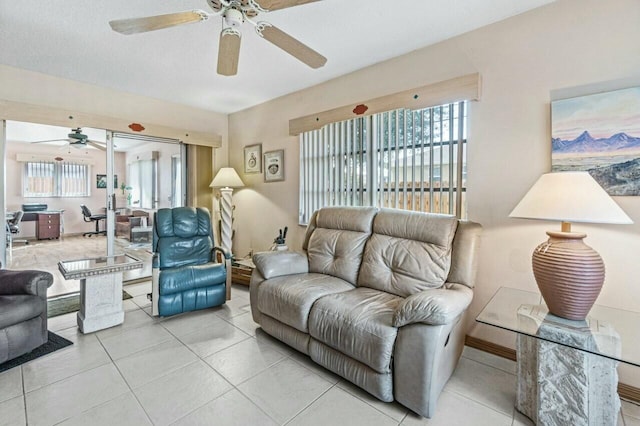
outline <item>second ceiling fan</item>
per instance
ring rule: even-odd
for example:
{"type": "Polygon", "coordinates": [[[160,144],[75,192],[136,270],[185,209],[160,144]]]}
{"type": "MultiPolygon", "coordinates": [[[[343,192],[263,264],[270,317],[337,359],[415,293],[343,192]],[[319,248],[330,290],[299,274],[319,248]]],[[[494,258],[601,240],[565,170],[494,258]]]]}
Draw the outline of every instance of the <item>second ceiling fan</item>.
{"type": "Polygon", "coordinates": [[[157,30],[190,23],[205,21],[214,16],[222,16],[224,24],[220,35],[217,70],[218,74],[229,76],[237,74],[241,36],[239,28],[243,23],[247,22],[253,25],[260,36],[312,68],[316,69],[322,67],[326,63],[327,59],[317,52],[268,22],[252,20],[259,14],[274,10],[282,9],[313,2],[319,0],[206,0],[215,13],[196,10],[139,18],[116,20],[108,22],[115,32],[127,35],[157,30]]]}

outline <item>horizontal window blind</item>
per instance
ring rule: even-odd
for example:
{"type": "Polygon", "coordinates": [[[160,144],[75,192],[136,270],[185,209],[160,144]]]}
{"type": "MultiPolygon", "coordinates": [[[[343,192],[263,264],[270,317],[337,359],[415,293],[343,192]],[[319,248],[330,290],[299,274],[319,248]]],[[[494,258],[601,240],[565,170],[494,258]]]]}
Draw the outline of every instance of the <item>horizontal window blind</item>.
{"type": "Polygon", "coordinates": [[[451,214],[466,218],[466,102],[459,102],[415,111],[401,109],[326,125],[320,129],[302,133],[300,139],[300,207],[299,220],[301,224],[307,223],[312,213],[323,206],[353,206],[364,205],[451,214]]]}

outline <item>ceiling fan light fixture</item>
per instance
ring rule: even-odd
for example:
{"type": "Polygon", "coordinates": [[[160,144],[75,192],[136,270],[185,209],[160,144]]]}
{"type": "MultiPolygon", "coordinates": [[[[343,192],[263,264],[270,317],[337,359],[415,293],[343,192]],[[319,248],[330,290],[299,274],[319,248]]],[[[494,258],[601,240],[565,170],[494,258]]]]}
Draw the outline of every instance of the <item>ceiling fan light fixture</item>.
{"type": "Polygon", "coordinates": [[[226,25],[230,27],[235,27],[233,28],[240,27],[244,22],[244,15],[242,11],[237,9],[233,7],[230,7],[224,11],[223,17],[226,25]]]}

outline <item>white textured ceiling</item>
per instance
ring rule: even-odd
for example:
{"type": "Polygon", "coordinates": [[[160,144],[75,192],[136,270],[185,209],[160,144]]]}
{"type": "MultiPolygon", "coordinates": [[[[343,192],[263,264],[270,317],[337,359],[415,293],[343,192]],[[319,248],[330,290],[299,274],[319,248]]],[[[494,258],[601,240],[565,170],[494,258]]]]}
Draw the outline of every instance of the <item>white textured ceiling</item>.
{"type": "Polygon", "coordinates": [[[325,0],[260,15],[257,19],[270,22],[326,56],[329,60],[323,68],[313,70],[259,37],[248,22],[241,29],[243,33],[238,75],[230,77],[216,75],[218,37],[221,29],[221,18],[147,33],[125,36],[111,31],[107,21],[199,9],[210,11],[205,0],[82,0],[0,0],[0,63],[82,82],[222,113],[231,113],[316,84],[549,3],[554,0],[325,0]]]}

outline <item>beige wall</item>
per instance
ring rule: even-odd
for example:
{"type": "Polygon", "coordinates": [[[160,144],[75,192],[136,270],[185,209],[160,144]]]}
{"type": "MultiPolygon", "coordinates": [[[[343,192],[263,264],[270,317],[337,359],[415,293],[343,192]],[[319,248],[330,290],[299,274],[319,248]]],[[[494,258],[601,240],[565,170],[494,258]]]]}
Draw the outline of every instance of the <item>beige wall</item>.
{"type": "MultiPolygon", "coordinates": [[[[285,148],[286,182],[265,184],[261,175],[241,175],[247,187],[234,194],[236,225],[234,252],[242,256],[253,250],[268,249],[278,229],[287,224],[291,230],[287,243],[293,248],[300,249],[304,228],[297,226],[298,200],[298,138],[288,136],[288,121],[293,118],[474,72],[480,72],[483,79],[483,98],[470,107],[468,166],[468,190],[469,218],[483,224],[485,228],[475,298],[470,311],[469,326],[471,334],[508,345],[513,344],[513,335],[474,325],[473,319],[501,285],[530,290],[537,289],[529,266],[532,249],[545,238],[544,230],[558,228],[558,224],[509,219],[508,214],[540,174],[550,170],[550,94],[556,90],[605,82],[612,88],[628,84],[631,79],[640,85],[640,2],[633,0],[561,0],[553,4],[447,41],[232,115],[229,120],[230,164],[242,173],[243,146],[262,142],[264,151],[285,148]]],[[[629,226],[581,225],[573,227],[589,233],[587,241],[600,252],[607,266],[607,279],[598,303],[640,312],[640,263],[636,260],[640,247],[640,197],[618,197],[617,201],[637,224],[629,226]]],[[[622,374],[627,383],[640,387],[640,380],[626,369],[622,374]]],[[[586,93],[595,90],[593,86],[581,89],[586,93]]]]}
{"type": "Polygon", "coordinates": [[[144,124],[149,123],[175,128],[222,135],[223,146],[227,144],[227,115],[190,107],[110,89],[4,65],[0,65],[0,99],[4,100],[93,114],[100,116],[117,118],[144,124]]]}
{"type": "MultiPolygon", "coordinates": [[[[133,122],[158,124],[163,126],[221,135],[223,147],[218,149],[215,159],[218,168],[227,162],[228,115],[198,109],[83,83],[12,67],[0,65],[0,100],[10,101],[43,106],[64,110],[76,111],[80,113],[123,119],[133,122]]],[[[210,155],[206,161],[212,161],[210,155]]],[[[209,194],[204,197],[211,197],[211,190],[209,194]]],[[[0,115],[0,120],[4,118],[0,115]]]]}

